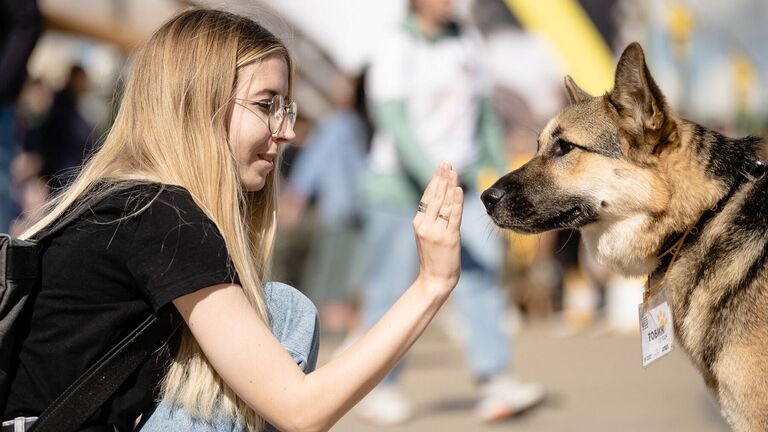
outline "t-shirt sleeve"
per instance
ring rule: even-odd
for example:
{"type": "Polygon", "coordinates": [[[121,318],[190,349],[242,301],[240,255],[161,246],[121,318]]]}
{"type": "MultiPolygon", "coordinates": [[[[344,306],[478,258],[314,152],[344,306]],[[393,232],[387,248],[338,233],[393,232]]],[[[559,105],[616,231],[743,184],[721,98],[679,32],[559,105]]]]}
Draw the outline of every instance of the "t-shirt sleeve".
{"type": "Polygon", "coordinates": [[[136,216],[136,228],[131,250],[127,259],[129,269],[135,280],[141,293],[145,295],[156,312],[170,302],[179,297],[209,286],[224,283],[240,283],[232,264],[223,239],[217,227],[194,202],[186,190],[174,187],[163,190],[146,209],[136,216]]]}

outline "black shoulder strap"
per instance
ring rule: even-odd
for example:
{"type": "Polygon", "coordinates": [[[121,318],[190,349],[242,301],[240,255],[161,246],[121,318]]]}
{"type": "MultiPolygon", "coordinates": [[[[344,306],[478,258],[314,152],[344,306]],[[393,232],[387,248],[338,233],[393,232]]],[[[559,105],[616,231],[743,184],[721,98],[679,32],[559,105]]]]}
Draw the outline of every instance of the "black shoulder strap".
{"type": "MultiPolygon", "coordinates": [[[[122,340],[62,393],[40,416],[29,430],[31,432],[56,432],[75,431],[100,407],[104,404],[135,370],[152,354],[166,347],[169,338],[163,338],[164,329],[168,329],[153,313],[143,321],[138,327],[122,340]]],[[[181,321],[172,324],[171,336],[177,332],[181,326],[181,321]]]]}

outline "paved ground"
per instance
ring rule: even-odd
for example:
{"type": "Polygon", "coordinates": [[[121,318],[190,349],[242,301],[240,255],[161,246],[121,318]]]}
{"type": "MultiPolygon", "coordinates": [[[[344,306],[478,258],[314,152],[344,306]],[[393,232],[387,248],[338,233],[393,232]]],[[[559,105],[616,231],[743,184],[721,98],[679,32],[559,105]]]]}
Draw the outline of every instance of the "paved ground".
{"type": "MultiPolygon", "coordinates": [[[[542,382],[549,390],[549,398],[540,407],[511,420],[491,425],[481,423],[472,416],[473,386],[467,373],[461,351],[437,321],[427,331],[413,349],[403,376],[403,386],[416,405],[416,417],[404,425],[385,428],[371,426],[361,421],[351,412],[332,430],[336,432],[475,431],[479,432],[504,431],[529,432],[569,431],[676,432],[722,432],[728,430],[699,376],[679,349],[645,369],[640,366],[639,340],[637,336],[601,334],[595,331],[563,337],[551,328],[525,329],[514,336],[517,354],[515,371],[523,378],[542,382]]],[[[323,340],[320,363],[324,362],[340,340],[327,335],[323,340]]]]}

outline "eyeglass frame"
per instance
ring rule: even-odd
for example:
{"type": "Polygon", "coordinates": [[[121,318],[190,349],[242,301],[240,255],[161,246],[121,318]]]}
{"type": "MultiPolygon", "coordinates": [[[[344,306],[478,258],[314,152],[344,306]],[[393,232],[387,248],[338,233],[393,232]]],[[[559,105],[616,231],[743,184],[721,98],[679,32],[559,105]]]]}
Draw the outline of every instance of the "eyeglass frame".
{"type": "MultiPolygon", "coordinates": [[[[258,101],[250,99],[233,97],[233,100],[240,102],[247,102],[267,110],[267,125],[271,135],[277,134],[282,128],[287,117],[289,124],[293,129],[295,125],[298,114],[298,105],[294,100],[287,104],[285,98],[280,94],[275,94],[269,102],[258,101]],[[278,122],[276,130],[272,131],[271,118],[278,122]],[[279,110],[274,108],[276,103],[283,107],[279,110]],[[278,112],[282,114],[278,119],[278,112]]],[[[257,113],[248,107],[241,103],[244,108],[260,117],[257,113]]]]}

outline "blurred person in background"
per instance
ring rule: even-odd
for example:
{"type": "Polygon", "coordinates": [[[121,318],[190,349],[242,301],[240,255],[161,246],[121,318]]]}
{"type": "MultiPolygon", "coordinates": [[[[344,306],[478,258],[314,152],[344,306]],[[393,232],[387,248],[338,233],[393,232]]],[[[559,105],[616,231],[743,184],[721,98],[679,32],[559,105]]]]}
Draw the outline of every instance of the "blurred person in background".
{"type": "Polygon", "coordinates": [[[11,161],[17,149],[18,135],[14,110],[14,105],[24,83],[27,71],[27,61],[42,31],[42,19],[35,0],[0,0],[0,232],[7,232],[12,219],[17,214],[16,205],[12,197],[11,161]]]}
{"type": "Polygon", "coordinates": [[[296,101],[292,101],[293,61],[285,45],[270,32],[248,18],[217,10],[187,9],[163,24],[138,51],[111,131],[73,181],[45,205],[42,218],[20,236],[28,240],[75,211],[74,219],[41,243],[39,287],[21,338],[3,415],[3,429],[27,430],[56,398],[138,323],[153,315],[166,324],[156,329],[160,340],[172,338],[170,322],[183,322],[181,335],[136,370],[93,416],[83,420],[82,430],[166,432],[261,430],[265,420],[279,430],[328,430],[382,379],[419,337],[458,283],[463,195],[455,170],[441,162],[420,198],[427,206],[412,217],[419,253],[414,259],[420,271],[400,300],[382,317],[381,321],[339,357],[314,371],[318,347],[317,312],[309,300],[287,285],[267,282],[271,250],[275,235],[278,173],[281,148],[295,140],[296,101]]]}
{"type": "MultiPolygon", "coordinates": [[[[553,315],[553,296],[558,282],[559,270],[553,257],[554,251],[552,246],[555,235],[548,233],[535,236],[504,232],[506,244],[502,274],[502,281],[510,294],[514,305],[518,307],[529,323],[543,323],[553,315]]],[[[505,149],[508,156],[508,173],[520,167],[534,155],[536,143],[535,128],[541,126],[541,122],[535,115],[523,95],[514,90],[510,86],[497,84],[494,88],[494,105],[505,130],[505,149]]],[[[482,184],[481,191],[491,186],[498,178],[490,176],[479,180],[482,184]]],[[[505,56],[526,52],[514,46],[504,52],[505,56]]],[[[527,54],[525,64],[521,68],[529,68],[533,62],[527,54]]]]}
{"type": "MultiPolygon", "coordinates": [[[[499,177],[506,169],[502,132],[493,112],[488,79],[479,37],[469,28],[460,27],[454,20],[452,0],[410,0],[407,18],[376,50],[369,71],[368,93],[376,129],[370,155],[370,174],[364,187],[368,206],[365,236],[371,268],[363,288],[362,307],[364,325],[370,327],[399,297],[417,272],[416,262],[417,248],[411,232],[410,219],[419,194],[439,160],[446,159],[460,172],[462,185],[467,196],[462,234],[462,274],[453,299],[468,331],[465,346],[471,372],[478,387],[477,415],[484,420],[503,419],[533,406],[543,399],[544,392],[540,385],[522,383],[507,374],[511,346],[502,328],[505,301],[500,285],[501,243],[491,230],[478,193],[477,182],[481,174],[499,177]]],[[[396,386],[399,371],[397,367],[383,383],[360,403],[357,411],[363,418],[378,424],[397,424],[412,416],[412,407],[396,386]]]]}
{"type": "Polygon", "coordinates": [[[73,65],[70,69],[64,87],[54,94],[53,102],[47,117],[41,126],[41,135],[39,141],[30,141],[24,150],[38,154],[41,159],[41,166],[40,177],[47,181],[50,187],[55,190],[69,183],[77,169],[91,150],[94,142],[94,128],[81,114],[80,106],[83,96],[89,91],[91,86],[85,69],[79,65],[73,65]]]}
{"type": "Polygon", "coordinates": [[[79,65],[72,65],[69,70],[64,86],[54,94],[51,101],[47,100],[49,91],[40,79],[29,80],[24,87],[19,105],[20,122],[23,126],[22,151],[12,161],[12,176],[20,203],[22,213],[12,223],[12,232],[19,233],[32,221],[38,219],[37,210],[52,192],[69,183],[87,155],[92,149],[94,142],[94,128],[84,117],[81,112],[81,102],[85,94],[92,88],[85,69],[79,65]]]}
{"type": "Polygon", "coordinates": [[[313,202],[318,214],[317,228],[313,232],[308,267],[302,281],[308,295],[318,306],[324,330],[352,333],[357,325],[355,299],[362,275],[363,261],[361,248],[362,208],[359,188],[365,163],[365,155],[371,135],[367,117],[363,79],[340,76],[334,87],[332,97],[333,110],[319,120],[293,162],[286,188],[281,191],[281,204],[280,219],[281,227],[290,230],[300,222],[309,204],[313,202]]]}
{"type": "Polygon", "coordinates": [[[41,177],[42,160],[39,154],[25,149],[38,147],[42,134],[42,127],[48,115],[53,99],[53,93],[40,78],[30,78],[23,87],[17,105],[17,111],[22,138],[22,151],[13,159],[11,172],[15,190],[20,208],[20,214],[12,223],[9,232],[16,236],[22,233],[30,224],[41,217],[39,210],[49,196],[49,191],[46,180],[41,177]]]}
{"type": "MultiPolygon", "coordinates": [[[[535,154],[538,131],[554,113],[561,109],[564,102],[562,94],[562,71],[552,47],[539,32],[530,32],[523,27],[514,10],[501,0],[479,0],[473,4],[473,20],[483,33],[486,44],[486,56],[494,86],[493,101],[500,120],[504,127],[507,159],[507,173],[520,167],[535,154]]],[[[507,242],[502,279],[512,298],[529,323],[541,323],[550,318],[556,303],[553,298],[558,287],[561,272],[554,255],[557,250],[552,247],[557,233],[547,233],[535,236],[503,232],[507,242]]],[[[490,187],[498,178],[493,172],[480,179],[480,191],[490,187]]],[[[513,328],[520,321],[512,319],[513,328]]]]}
{"type": "Polygon", "coordinates": [[[296,159],[301,152],[314,126],[314,121],[299,113],[294,126],[294,130],[296,137],[294,144],[285,148],[281,154],[281,161],[279,169],[280,177],[280,201],[277,225],[278,237],[274,247],[272,269],[273,280],[279,280],[291,285],[303,293],[307,295],[304,280],[306,274],[306,264],[311,251],[313,237],[315,230],[315,224],[310,213],[300,215],[299,211],[294,210],[294,201],[290,194],[283,193],[292,174],[296,159]]]}

